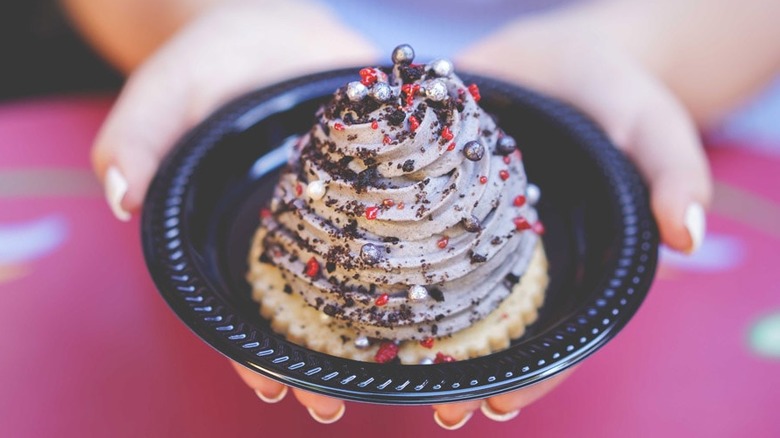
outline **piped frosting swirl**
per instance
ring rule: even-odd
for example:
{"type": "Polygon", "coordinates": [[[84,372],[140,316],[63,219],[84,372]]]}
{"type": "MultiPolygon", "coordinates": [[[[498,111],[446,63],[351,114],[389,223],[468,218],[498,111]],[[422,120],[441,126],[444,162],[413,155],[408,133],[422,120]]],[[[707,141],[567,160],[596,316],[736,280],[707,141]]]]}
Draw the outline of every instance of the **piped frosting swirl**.
{"type": "Polygon", "coordinates": [[[493,118],[478,106],[479,91],[476,85],[466,86],[453,72],[449,61],[437,60],[425,65],[414,65],[408,55],[395,57],[393,68],[368,68],[360,71],[360,79],[337,90],[330,102],[319,110],[313,128],[299,139],[275,190],[269,213],[261,216],[264,232],[262,261],[278,266],[287,283],[288,292],[300,294],[307,303],[366,336],[394,340],[422,339],[454,333],[483,318],[500,304],[526,269],[538,238],[533,229],[538,216],[526,199],[527,179],[514,140],[497,127],[493,118]]]}

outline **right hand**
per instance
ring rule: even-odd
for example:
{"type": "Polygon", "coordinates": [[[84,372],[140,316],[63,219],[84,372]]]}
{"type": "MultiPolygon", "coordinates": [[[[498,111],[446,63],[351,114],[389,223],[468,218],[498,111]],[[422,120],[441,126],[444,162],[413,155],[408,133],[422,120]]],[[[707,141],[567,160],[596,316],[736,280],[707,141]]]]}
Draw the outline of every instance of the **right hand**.
{"type": "MultiPolygon", "coordinates": [[[[327,10],[313,3],[286,2],[227,2],[208,11],[189,24],[132,73],[97,137],[92,156],[95,172],[104,183],[109,204],[119,219],[126,220],[140,208],[149,185],[162,159],[180,136],[224,102],[244,92],[285,79],[324,69],[357,65],[369,65],[375,62],[377,52],[358,36],[339,25],[327,10]],[[318,38],[311,38],[310,30],[318,31],[318,38]]],[[[344,412],[344,401],[293,389],[295,396],[309,411],[315,420],[326,423],[338,420],[344,412]]],[[[238,375],[266,402],[278,402],[287,392],[287,387],[233,363],[238,375]]]]}

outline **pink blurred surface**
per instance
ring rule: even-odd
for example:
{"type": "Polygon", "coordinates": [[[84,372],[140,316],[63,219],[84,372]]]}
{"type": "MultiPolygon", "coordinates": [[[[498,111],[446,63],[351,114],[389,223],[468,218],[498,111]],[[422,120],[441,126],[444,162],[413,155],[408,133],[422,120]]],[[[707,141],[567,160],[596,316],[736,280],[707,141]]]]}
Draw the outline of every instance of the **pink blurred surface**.
{"type": "Polygon", "coordinates": [[[557,390],[508,423],[494,423],[477,414],[460,432],[444,432],[433,423],[430,407],[391,407],[349,403],[345,417],[337,425],[319,426],[289,397],[278,405],[265,405],[235,377],[225,359],[190,333],[161,300],[146,271],[140,247],[138,221],[125,224],[114,221],[102,198],[98,184],[89,177],[89,145],[109,106],[110,98],[75,97],[0,104],[0,189],[0,244],[0,319],[0,436],[223,436],[240,434],[298,436],[317,434],[340,436],[591,436],[598,437],[647,436],[780,436],[780,358],[757,355],[748,342],[748,331],[759,318],[780,312],[780,289],[776,265],[779,260],[780,223],[760,219],[780,211],[780,160],[731,147],[710,151],[718,187],[733,195],[718,200],[708,219],[711,232],[701,254],[689,260],[664,257],[654,288],[636,317],[619,336],[587,361],[557,390]],[[751,221],[751,207],[762,217],[751,221]],[[67,192],[52,186],[70,183],[67,192]],[[30,191],[22,183],[42,188],[30,191]],[[739,202],[743,194],[752,202],[739,202]]]}

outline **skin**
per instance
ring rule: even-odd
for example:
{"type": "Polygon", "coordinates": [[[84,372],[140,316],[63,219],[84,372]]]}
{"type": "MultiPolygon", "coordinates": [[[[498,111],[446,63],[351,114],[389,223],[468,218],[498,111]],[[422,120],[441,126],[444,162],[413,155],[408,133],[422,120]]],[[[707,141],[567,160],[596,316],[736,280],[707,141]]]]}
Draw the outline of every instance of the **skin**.
{"type": "MultiPolygon", "coordinates": [[[[710,125],[773,77],[780,66],[780,3],[775,0],[736,1],[663,0],[657,1],[622,0],[590,2],[514,21],[463,52],[456,60],[457,67],[527,85],[577,106],[602,125],[618,147],[635,162],[651,187],[652,205],[665,244],[680,251],[691,251],[695,245],[684,223],[685,210],[694,202],[707,207],[712,196],[711,178],[696,129],[710,125]]],[[[109,166],[117,167],[130,184],[121,206],[127,211],[136,213],[159,162],[180,135],[221,104],[243,92],[293,76],[340,66],[377,64],[378,52],[321,6],[300,1],[126,0],[95,2],[88,0],[61,0],[74,23],[103,56],[128,75],[128,81],[96,140],[92,157],[96,174],[103,179],[109,166]],[[318,29],[316,37],[290,29],[318,29]]],[[[506,413],[527,406],[565,380],[567,372],[536,385],[486,400],[495,412],[506,413]]],[[[296,399],[322,418],[333,418],[341,408],[343,401],[294,389],[296,399]]],[[[248,386],[273,399],[283,391],[283,386],[234,363],[235,370],[248,386]]],[[[479,407],[480,401],[433,406],[442,422],[454,424],[479,407]]]]}

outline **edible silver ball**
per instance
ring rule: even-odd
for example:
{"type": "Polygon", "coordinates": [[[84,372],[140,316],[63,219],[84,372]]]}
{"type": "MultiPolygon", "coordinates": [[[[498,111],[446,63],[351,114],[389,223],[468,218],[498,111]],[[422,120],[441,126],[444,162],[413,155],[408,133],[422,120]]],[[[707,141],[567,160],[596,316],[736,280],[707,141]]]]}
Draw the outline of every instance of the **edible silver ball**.
{"type": "Polygon", "coordinates": [[[526,188],[526,200],[531,206],[535,205],[539,201],[541,194],[539,187],[534,184],[529,183],[526,188]]]}
{"type": "Polygon", "coordinates": [[[363,349],[369,347],[370,343],[369,339],[365,336],[359,336],[355,339],[354,343],[355,347],[359,349],[363,349]]]}
{"type": "Polygon", "coordinates": [[[485,149],[483,145],[478,141],[474,140],[468,142],[464,145],[463,152],[467,159],[474,161],[478,161],[482,159],[484,155],[485,149]]]}
{"type": "Polygon", "coordinates": [[[381,253],[380,249],[376,246],[372,244],[368,243],[361,247],[360,256],[362,261],[368,264],[374,264],[378,263],[381,259],[381,253]]]}
{"type": "Polygon", "coordinates": [[[323,181],[319,180],[316,180],[309,183],[306,187],[306,193],[309,198],[316,201],[322,199],[326,193],[326,189],[323,181]]]}
{"type": "Polygon", "coordinates": [[[420,365],[430,365],[434,363],[434,360],[430,358],[424,358],[420,361],[420,365]]]}
{"type": "Polygon", "coordinates": [[[409,289],[408,294],[408,299],[415,301],[419,301],[427,299],[428,295],[427,289],[423,286],[419,285],[414,285],[409,289]]]}
{"type": "Polygon", "coordinates": [[[415,53],[413,49],[409,44],[403,44],[398,46],[393,50],[391,58],[394,64],[407,63],[411,63],[415,57],[415,53]]]}
{"type": "Polygon", "coordinates": [[[497,145],[497,152],[502,155],[507,155],[513,152],[517,147],[516,141],[512,136],[504,135],[498,140],[497,145]]]}
{"type": "Polygon", "coordinates": [[[376,100],[380,102],[386,102],[393,97],[393,92],[391,87],[386,83],[382,82],[378,82],[372,87],[370,92],[372,97],[376,100]]]}
{"type": "Polygon", "coordinates": [[[440,77],[449,77],[453,73],[454,69],[453,64],[448,60],[442,59],[438,59],[431,62],[430,67],[434,74],[440,77]]]}
{"type": "Polygon", "coordinates": [[[481,225],[479,220],[476,216],[472,215],[469,217],[463,218],[462,221],[464,228],[467,232],[479,232],[481,229],[481,225]]]}
{"type": "Polygon", "coordinates": [[[441,101],[445,100],[448,96],[448,90],[446,85],[443,81],[439,80],[434,80],[427,85],[425,89],[426,97],[431,100],[436,101],[441,101]]]}
{"type": "Polygon", "coordinates": [[[355,102],[359,101],[365,98],[368,93],[368,89],[365,85],[358,81],[354,81],[347,84],[346,93],[349,100],[355,102]]]}

